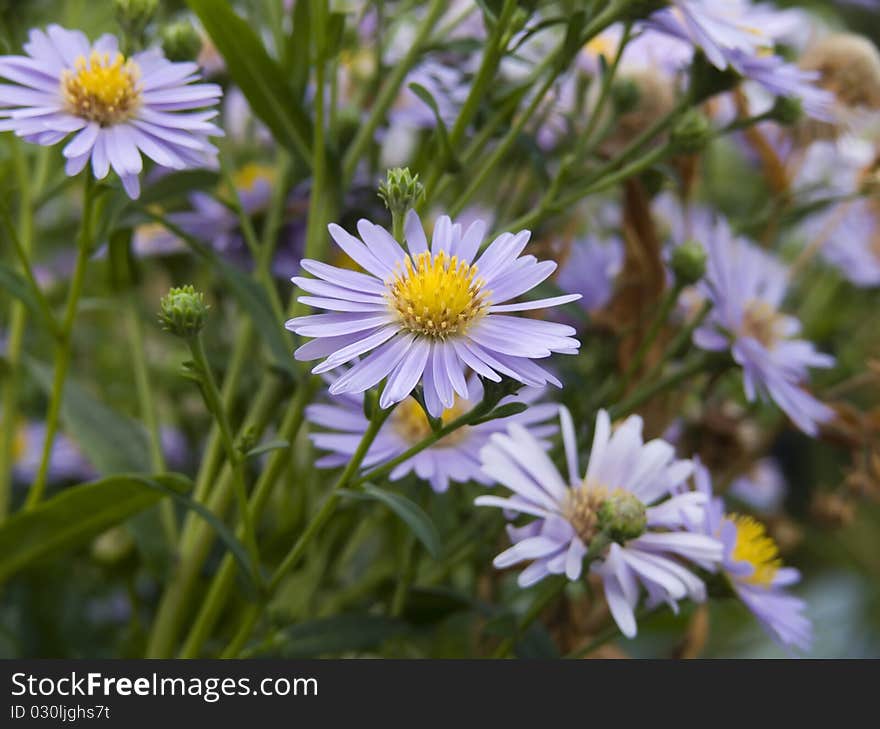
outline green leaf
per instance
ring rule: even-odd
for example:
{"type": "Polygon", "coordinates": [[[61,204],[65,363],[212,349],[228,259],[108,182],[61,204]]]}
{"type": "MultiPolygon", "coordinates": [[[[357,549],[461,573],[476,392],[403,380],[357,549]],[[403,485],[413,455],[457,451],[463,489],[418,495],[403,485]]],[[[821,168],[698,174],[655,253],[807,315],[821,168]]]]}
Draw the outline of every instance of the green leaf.
{"type": "Polygon", "coordinates": [[[204,169],[192,169],[190,170],[183,170],[164,175],[153,183],[146,185],[139,199],[140,204],[150,205],[159,204],[184,198],[194,190],[210,190],[215,188],[219,181],[219,174],[215,171],[204,169]]]}
{"type": "Polygon", "coordinates": [[[281,633],[273,640],[269,650],[286,658],[304,658],[355,651],[365,651],[378,648],[386,641],[407,632],[408,627],[404,622],[389,617],[377,615],[360,614],[358,615],[342,615],[301,623],[281,633]]]}
{"type": "Polygon", "coordinates": [[[188,478],[175,474],[149,476],[133,474],[123,474],[67,489],[40,504],[32,510],[19,512],[0,525],[0,582],[41,559],[75,547],[139,512],[152,506],[167,494],[183,495],[192,485],[188,478]]]}
{"type": "Polygon", "coordinates": [[[286,440],[278,439],[261,444],[251,449],[245,454],[245,458],[251,458],[270,451],[286,449],[290,447],[290,443],[286,440]]]}
{"type": "Polygon", "coordinates": [[[187,4],[198,17],[208,34],[223,57],[232,80],[241,88],[253,111],[269,128],[276,140],[302,159],[306,164],[310,163],[309,142],[312,137],[311,122],[295,96],[282,67],[269,56],[259,36],[249,23],[236,14],[227,2],[220,0],[187,0],[187,4]]]}
{"type": "Polygon", "coordinates": [[[397,493],[386,491],[367,483],[363,487],[363,492],[347,490],[342,491],[345,495],[356,499],[377,501],[388,507],[407,524],[432,557],[438,558],[442,550],[439,533],[430,518],[419,506],[409,499],[397,493]]]}
{"type": "Polygon", "coordinates": [[[486,415],[473,421],[471,424],[474,425],[494,420],[513,416],[525,412],[528,408],[528,404],[521,402],[513,402],[499,406],[486,415]]]}
{"type": "MultiPolygon", "coordinates": [[[[65,386],[61,412],[61,416],[67,431],[75,436],[77,442],[89,460],[100,472],[111,473],[135,471],[145,473],[150,471],[148,435],[140,423],[112,409],[92,395],[73,379],[68,378],[65,386]]],[[[29,357],[26,361],[27,369],[37,383],[48,395],[52,392],[52,372],[50,366],[29,357]]]]}
{"type": "Polygon", "coordinates": [[[451,146],[446,125],[440,114],[439,107],[432,94],[423,86],[417,83],[410,83],[409,88],[423,101],[431,108],[437,122],[436,131],[438,138],[446,169],[450,172],[455,173],[461,171],[462,167],[460,162],[451,146]]]}
{"type": "Polygon", "coordinates": [[[45,323],[44,311],[40,305],[38,296],[29,282],[21,273],[4,263],[0,263],[0,289],[21,301],[29,311],[37,317],[40,321],[45,323]]]}

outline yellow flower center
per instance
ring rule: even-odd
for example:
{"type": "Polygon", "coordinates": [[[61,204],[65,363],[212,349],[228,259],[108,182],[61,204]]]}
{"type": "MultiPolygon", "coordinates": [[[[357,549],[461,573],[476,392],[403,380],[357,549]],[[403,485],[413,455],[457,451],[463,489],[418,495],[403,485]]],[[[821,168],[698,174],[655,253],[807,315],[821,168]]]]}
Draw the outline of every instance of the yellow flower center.
{"type": "Polygon", "coordinates": [[[444,340],[452,336],[463,334],[474,321],[483,315],[488,307],[488,291],[483,290],[484,281],[477,277],[477,268],[443,251],[433,256],[426,251],[415,257],[415,262],[408,256],[405,261],[405,270],[397,272],[388,286],[388,296],[390,305],[397,314],[403,328],[418,335],[444,340]]]}
{"type": "Polygon", "coordinates": [[[580,487],[570,490],[562,509],[563,515],[573,527],[578,535],[585,544],[589,544],[599,531],[599,509],[608,498],[611,491],[603,485],[584,482],[580,487]]]}
{"type": "Polygon", "coordinates": [[[263,182],[272,183],[274,179],[274,168],[269,166],[251,162],[242,167],[233,174],[233,183],[237,189],[247,191],[252,191],[259,182],[263,182]]]}
{"type": "MultiPolygon", "coordinates": [[[[408,398],[397,406],[392,415],[392,425],[407,442],[414,444],[418,443],[431,434],[430,424],[422,408],[417,401],[412,398],[408,398]]],[[[460,417],[467,409],[463,401],[456,397],[453,407],[445,409],[441,417],[442,424],[446,424],[460,417]]],[[[439,441],[437,445],[441,447],[454,445],[462,441],[467,433],[469,427],[465,426],[449,434],[439,441]]]]}
{"type": "Polygon", "coordinates": [[[61,87],[68,109],[71,113],[104,126],[112,125],[130,118],[138,108],[141,98],[139,83],[140,69],[134,61],[125,59],[119,52],[114,56],[93,51],[88,59],[81,55],[75,62],[75,70],[68,70],[63,73],[61,87]]]}
{"type": "Polygon", "coordinates": [[[754,338],[766,347],[771,348],[783,337],[783,317],[779,312],[766,302],[761,300],[753,300],[748,302],[745,308],[741,330],[742,335],[754,338]]]}
{"type": "Polygon", "coordinates": [[[747,578],[743,578],[745,582],[766,587],[772,583],[777,571],[782,565],[777,546],[773,540],[766,532],[765,526],[750,516],[731,514],[726,518],[736,526],[736,540],[732,554],[734,560],[749,563],[754,569],[754,573],[747,578]]]}

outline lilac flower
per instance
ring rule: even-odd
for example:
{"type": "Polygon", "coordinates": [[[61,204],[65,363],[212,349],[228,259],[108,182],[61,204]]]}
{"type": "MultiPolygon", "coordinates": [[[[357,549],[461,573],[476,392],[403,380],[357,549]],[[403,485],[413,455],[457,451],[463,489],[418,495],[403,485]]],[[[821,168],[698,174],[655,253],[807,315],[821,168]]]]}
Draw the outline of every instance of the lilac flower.
{"type": "Polygon", "coordinates": [[[772,458],[762,458],[754,463],[748,472],[735,478],[730,485],[729,494],[756,511],[762,513],[768,514],[776,512],[782,504],[786,496],[787,486],[784,476],[776,460],[772,458]]]}
{"type": "Polygon", "coordinates": [[[111,167],[119,176],[130,198],[139,197],[139,176],[143,165],[141,152],[163,167],[180,169],[210,164],[217,149],[207,141],[209,136],[223,134],[210,120],[217,112],[210,108],[221,94],[219,85],[190,83],[198,79],[197,64],[168,62],[157,49],[138,53],[127,59],[119,52],[116,38],[105,34],[91,46],[85,34],[52,25],[45,31],[31,30],[25,56],[0,56],[0,75],[14,83],[0,86],[0,130],[10,130],[27,141],[48,146],[59,142],[72,133],[77,133],[64,149],[67,175],[78,174],[90,160],[95,178],[104,179],[111,167]]]}
{"type": "Polygon", "coordinates": [[[511,424],[507,434],[495,434],[481,452],[484,472],[514,493],[510,497],[480,496],[475,503],[539,518],[523,527],[507,527],[513,546],[496,557],[493,564],[500,569],[530,560],[531,564],[519,575],[519,584],[525,588],[551,574],[565,574],[570,581],[580,579],[585,555],[594,558],[590,568],[601,576],[609,607],[624,636],[633,637],[637,630],[634,611],[640,596],[639,584],[646,589],[649,606],[665,602],[675,610],[680,599],[705,600],[705,584],[679,562],[679,558],[708,564],[721,559],[721,544],[714,538],[682,531],[684,524],[704,520],[705,494],[679,491],[694,470],[692,462],[675,460],[673,446],[659,439],[643,443],[641,417],[631,416],[612,432],[609,415],[600,410],[586,475],[580,476],[574,428],[568,410],[559,408],[569,479],[567,484],[534,437],[518,424],[511,424]]]}
{"type": "Polygon", "coordinates": [[[724,505],[720,498],[712,498],[712,487],[709,472],[699,463],[694,477],[699,492],[711,499],[702,522],[696,522],[696,530],[702,534],[718,537],[724,546],[720,569],[737,595],[773,639],[782,646],[808,650],[812,641],[812,627],[808,618],[803,615],[806,605],[802,600],[788,594],[784,589],[800,581],[800,574],[796,569],[783,567],[778,555],[778,549],[762,524],[750,517],[724,513],[724,505]]]}
{"type": "Polygon", "coordinates": [[[760,395],[767,395],[807,434],[816,435],[819,424],[832,419],[834,411],[804,390],[801,385],[808,379],[808,367],[833,367],[834,358],[818,352],[810,342],[793,338],[800,332],[800,322],[778,311],[787,290],[787,269],[777,260],[747,241],[735,238],[725,220],[719,219],[705,242],[708,252],[707,274],[702,287],[714,306],[705,323],[693,334],[696,346],[712,351],[730,351],[735,361],[742,367],[746,397],[752,402],[760,395]]]}
{"type": "Polygon", "coordinates": [[[807,114],[822,121],[833,121],[834,96],[814,85],[821,78],[819,73],[801,69],[771,52],[775,41],[803,24],[803,16],[760,5],[755,6],[743,0],[672,0],[672,7],[663,9],[652,15],[648,26],[689,43],[703,51],[710,63],[722,70],[731,68],[744,78],[756,82],[773,95],[800,99],[807,114]]]}
{"type": "Polygon", "coordinates": [[[623,265],[623,246],[621,241],[615,237],[603,242],[592,235],[573,242],[567,258],[561,267],[556,281],[561,289],[567,292],[581,294],[580,305],[586,310],[592,312],[603,308],[611,298],[614,290],[615,280],[623,265]]]}
{"type": "MultiPolygon", "coordinates": [[[[421,479],[429,482],[435,492],[446,492],[451,482],[477,481],[488,485],[492,482],[481,472],[479,453],[493,433],[503,431],[509,423],[516,422],[529,429],[534,437],[542,439],[556,433],[555,425],[541,424],[555,416],[558,408],[555,404],[535,403],[543,394],[542,388],[524,388],[518,395],[505,397],[500,404],[522,402],[531,406],[523,413],[459,429],[425,450],[394,468],[388,476],[393,482],[413,472],[421,479]]],[[[318,468],[335,468],[348,462],[354,453],[368,425],[363,409],[363,395],[349,393],[336,398],[329,404],[312,404],[305,410],[308,421],[329,430],[312,434],[311,439],[317,448],[331,452],[316,462],[318,468]]],[[[431,434],[431,428],[421,406],[411,397],[399,405],[380,431],[364,459],[363,467],[370,468],[398,456],[431,434]]],[[[483,399],[483,387],[478,377],[472,377],[468,383],[470,399],[456,398],[454,406],[443,413],[442,421],[447,423],[466,413],[483,399]]],[[[541,440],[543,448],[550,445],[541,440]]]]}
{"type": "Polygon", "coordinates": [[[326,359],[311,371],[317,373],[328,372],[371,352],[342,375],[329,387],[332,395],[363,392],[388,378],[379,403],[384,409],[405,399],[421,381],[427,408],[433,417],[454,406],[455,396],[469,398],[466,369],[497,382],[503,374],[532,387],[562,383],[532,360],[549,357],[553,352],[575,354],[580,346],[570,326],[506,315],[511,312],[547,308],[579,299],[577,294],[517,303],[505,303],[537,286],[554,272],[556,263],[521,255],[531,233],[503,233],[478,255],[486,228],[482,221],[473,222],[466,231],[443,215],[435,224],[430,251],[419,217],[411,211],[405,225],[408,254],[384,228],[363,219],[358,222],[360,240],[333,223],[328,228],[335,241],[366,273],[338,268],[313,260],[302,260],[302,268],[317,278],[294,277],[292,282],[312,296],[302,296],[299,302],[333,312],[290,319],[286,325],[289,330],[313,339],[294,353],[299,360],[326,359]]]}
{"type": "MultiPolygon", "coordinates": [[[[20,483],[30,484],[36,477],[40,465],[45,438],[46,426],[44,422],[32,421],[22,424],[16,431],[13,448],[13,477],[20,483]]],[[[48,482],[81,481],[94,478],[98,473],[85,457],[79,447],[63,433],[59,433],[54,440],[48,466],[48,482]]]]}

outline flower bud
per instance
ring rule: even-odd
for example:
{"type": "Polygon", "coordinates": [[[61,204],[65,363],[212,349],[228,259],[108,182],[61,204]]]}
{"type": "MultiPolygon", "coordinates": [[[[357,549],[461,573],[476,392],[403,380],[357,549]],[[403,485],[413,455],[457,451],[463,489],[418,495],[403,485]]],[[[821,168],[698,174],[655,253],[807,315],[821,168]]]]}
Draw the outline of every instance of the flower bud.
{"type": "Polygon", "coordinates": [[[631,79],[624,78],[614,83],[611,89],[611,96],[616,112],[621,115],[627,114],[635,110],[639,106],[640,92],[639,86],[631,79]]]}
{"type": "Polygon", "coordinates": [[[160,32],[162,47],[166,57],[172,61],[191,61],[197,58],[202,46],[202,39],[194,27],[189,21],[184,20],[164,26],[160,32]]]}
{"type": "Polygon", "coordinates": [[[633,493],[620,489],[615,489],[600,506],[598,512],[598,523],[600,531],[616,542],[621,543],[639,537],[645,532],[647,525],[646,507],[633,493]]]}
{"type": "Polygon", "coordinates": [[[674,274],[676,285],[683,287],[697,283],[705,274],[707,258],[707,253],[701,244],[693,240],[689,240],[673,249],[671,257],[671,266],[674,274]]]}
{"type": "Polygon", "coordinates": [[[159,321],[163,328],[175,335],[184,338],[191,338],[197,335],[203,328],[209,307],[205,304],[204,295],[200,292],[196,292],[193,286],[189,285],[170,289],[167,295],[163,297],[160,304],[159,321]]]}
{"type": "Polygon", "coordinates": [[[698,109],[690,109],[677,121],[672,130],[670,138],[670,142],[676,152],[683,154],[695,154],[703,150],[710,140],[712,135],[712,130],[709,120],[698,109]]]}
{"type": "Polygon", "coordinates": [[[780,96],[776,98],[774,105],[771,110],[770,115],[772,119],[786,126],[792,126],[799,122],[803,116],[803,105],[800,99],[780,96]]]}
{"type": "Polygon", "coordinates": [[[140,33],[150,23],[158,8],[158,0],[114,0],[114,8],[117,20],[122,28],[129,32],[140,33]]]}
{"type": "Polygon", "coordinates": [[[387,171],[386,180],[379,185],[378,194],[392,214],[403,215],[417,203],[424,195],[424,186],[420,183],[418,174],[413,175],[408,168],[394,168],[387,171]]]}
{"type": "Polygon", "coordinates": [[[802,69],[820,72],[819,86],[834,93],[840,102],[850,107],[880,108],[880,54],[874,44],[868,39],[857,34],[839,33],[826,37],[807,49],[800,61],[802,69]]]}
{"type": "Polygon", "coordinates": [[[91,546],[92,557],[98,562],[108,567],[118,565],[133,553],[135,545],[131,534],[125,529],[121,527],[113,527],[95,538],[91,546]]]}

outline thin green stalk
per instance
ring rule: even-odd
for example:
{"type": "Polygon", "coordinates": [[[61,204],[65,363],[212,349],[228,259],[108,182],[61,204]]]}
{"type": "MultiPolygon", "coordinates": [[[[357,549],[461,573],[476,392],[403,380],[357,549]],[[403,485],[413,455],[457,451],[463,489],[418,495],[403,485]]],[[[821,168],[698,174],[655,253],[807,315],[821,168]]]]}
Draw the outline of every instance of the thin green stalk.
{"type": "Polygon", "coordinates": [[[537,596],[525,614],[518,623],[515,632],[503,640],[492,654],[491,658],[499,659],[507,656],[515,646],[516,642],[523,633],[540,615],[544,610],[561,595],[565,588],[567,581],[563,578],[558,578],[556,584],[550,589],[545,589],[543,593],[537,596]]]}
{"type": "Polygon", "coordinates": [[[29,490],[24,509],[33,509],[43,497],[47,483],[49,465],[59,422],[65,384],[71,356],[72,332],[76,317],[78,305],[82,292],[89,255],[93,247],[93,220],[96,198],[94,180],[87,172],[84,199],[83,217],[77,243],[77,255],[68,295],[65,311],[58,334],[58,341],[56,345],[53,382],[46,422],[46,433],[39,467],[36,478],[29,490]]]}
{"type": "Polygon", "coordinates": [[[568,659],[573,659],[582,658],[589,655],[615,638],[621,636],[621,632],[616,623],[612,621],[597,637],[582,648],[573,651],[564,657],[568,659]]]}
{"type": "Polygon", "coordinates": [[[610,408],[609,413],[610,417],[615,420],[629,414],[658,394],[676,386],[696,375],[709,369],[709,356],[701,354],[684,365],[678,370],[665,378],[647,381],[625,400],[617,405],[610,408]]]}
{"type": "MultiPolygon", "coordinates": [[[[162,446],[161,437],[148,369],[143,339],[142,325],[137,308],[137,303],[133,292],[129,292],[125,298],[125,308],[126,330],[131,350],[131,358],[140,412],[148,433],[151,468],[154,473],[164,473],[167,468],[162,446]]],[[[169,547],[173,549],[177,543],[178,533],[173,501],[164,498],[159,505],[161,523],[169,547]]]]}
{"type": "MultiPolygon", "coordinates": [[[[205,599],[180,653],[180,658],[197,658],[210,634],[227,600],[234,581],[236,566],[234,558],[230,555],[226,555],[212,581],[205,599]]],[[[250,517],[256,522],[263,513],[272,489],[289,461],[289,450],[273,452],[265,469],[257,480],[249,504],[250,517]]],[[[313,392],[315,382],[313,378],[300,387],[279,428],[279,437],[289,442],[292,448],[303,421],[304,410],[313,392]]]]}
{"type": "Polygon", "coordinates": [[[244,460],[243,455],[235,444],[232,430],[227,414],[222,405],[222,399],[211,368],[206,357],[201,336],[197,335],[187,340],[202,387],[202,391],[207,405],[218,424],[226,456],[233,472],[233,488],[239,515],[243,525],[244,544],[248,551],[255,580],[260,584],[260,562],[253,524],[247,506],[247,492],[244,460]]]}
{"type": "MultiPolygon", "coordinates": [[[[394,410],[393,406],[388,409],[377,408],[355,452],[329,493],[324,503],[311,520],[292,548],[275,571],[267,586],[267,594],[271,596],[287,575],[297,564],[315,537],[334,513],[338,502],[341,497],[340,491],[348,485],[359,468],[368,450],[382,426],[394,410]]],[[[259,605],[246,611],[239,630],[232,642],[224,652],[223,657],[235,657],[248,639],[261,611],[259,605]]]]}
{"type": "Polygon", "coordinates": [[[347,187],[365,150],[373,140],[376,129],[384,120],[387,112],[393,103],[407,74],[415,64],[421,54],[423,46],[433,31],[437,22],[447,8],[447,0],[432,0],[425,16],[405,56],[395,65],[393,70],[383,85],[367,120],[359,129],[344,157],[342,171],[343,187],[347,187]]]}
{"type": "MultiPolygon", "coordinates": [[[[18,428],[18,398],[21,376],[21,358],[28,311],[20,301],[13,299],[11,306],[9,333],[6,354],[9,365],[9,371],[3,383],[2,396],[2,441],[0,445],[0,523],[6,518],[10,510],[15,439],[18,428]]],[[[32,244],[33,207],[27,167],[22,149],[22,144],[17,139],[13,146],[15,166],[20,191],[19,218],[20,236],[16,235],[13,225],[9,224],[9,237],[13,240],[23,271],[32,276],[29,263],[29,256],[32,244]]]]}

